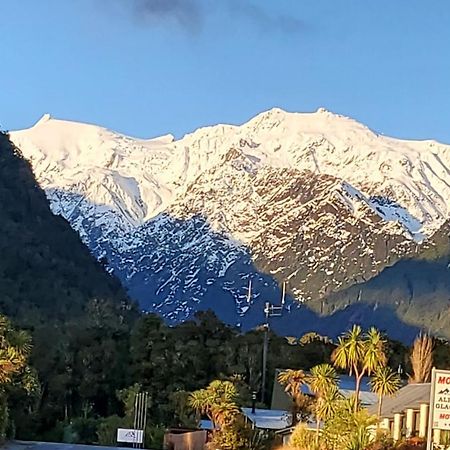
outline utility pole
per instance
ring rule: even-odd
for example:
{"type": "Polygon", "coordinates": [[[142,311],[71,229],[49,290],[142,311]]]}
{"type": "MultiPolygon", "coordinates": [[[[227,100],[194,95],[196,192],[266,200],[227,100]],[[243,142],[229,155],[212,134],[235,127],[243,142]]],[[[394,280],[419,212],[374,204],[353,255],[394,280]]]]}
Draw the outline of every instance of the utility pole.
{"type": "Polygon", "coordinates": [[[285,302],[286,287],[286,283],[283,281],[282,290],[281,305],[277,306],[266,301],[264,311],[265,315],[264,334],[263,350],[262,361],[262,371],[261,394],[261,402],[264,403],[265,398],[266,382],[267,364],[267,360],[269,340],[269,317],[281,317],[285,302]]]}

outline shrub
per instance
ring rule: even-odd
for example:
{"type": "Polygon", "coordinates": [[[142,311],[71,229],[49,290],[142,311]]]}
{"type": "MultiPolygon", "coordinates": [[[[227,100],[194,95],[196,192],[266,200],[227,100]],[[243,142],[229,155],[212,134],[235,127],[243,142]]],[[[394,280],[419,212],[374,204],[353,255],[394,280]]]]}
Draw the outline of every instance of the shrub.
{"type": "Polygon", "coordinates": [[[109,446],[113,446],[117,444],[117,429],[123,426],[123,419],[116,415],[112,415],[100,421],[97,432],[98,440],[99,445],[109,446]]]}
{"type": "Polygon", "coordinates": [[[312,450],[317,448],[316,439],[314,432],[309,429],[305,423],[299,423],[295,428],[292,434],[289,442],[290,446],[297,449],[306,450],[312,450]]]}

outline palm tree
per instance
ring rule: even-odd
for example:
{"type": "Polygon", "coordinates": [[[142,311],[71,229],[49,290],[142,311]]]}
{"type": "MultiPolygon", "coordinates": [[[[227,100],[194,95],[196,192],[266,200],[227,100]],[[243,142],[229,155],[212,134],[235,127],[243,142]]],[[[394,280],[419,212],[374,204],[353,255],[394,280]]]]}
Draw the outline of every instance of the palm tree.
{"type": "Polygon", "coordinates": [[[303,395],[301,391],[301,387],[306,381],[306,376],[303,370],[298,370],[288,369],[283,371],[278,374],[278,382],[285,387],[285,392],[291,397],[293,401],[292,416],[292,425],[295,425],[297,422],[297,415],[298,409],[302,399],[303,395]]]}
{"type": "Polygon", "coordinates": [[[199,419],[201,418],[198,416],[207,415],[212,422],[211,406],[212,404],[212,396],[208,393],[206,389],[201,389],[190,393],[187,404],[197,413],[197,418],[199,419]]]}
{"type": "Polygon", "coordinates": [[[223,402],[215,405],[212,409],[212,413],[213,421],[219,428],[223,428],[232,423],[240,411],[236,403],[232,402],[223,402]]]}
{"type": "Polygon", "coordinates": [[[188,405],[199,413],[207,415],[212,422],[213,426],[213,432],[211,444],[213,448],[236,448],[240,437],[238,427],[240,412],[237,402],[237,389],[233,383],[229,381],[214,380],[205,388],[191,393],[188,399],[188,405]]]}
{"type": "Polygon", "coordinates": [[[356,399],[355,406],[355,412],[358,408],[358,404],[360,393],[360,388],[362,379],[366,374],[370,375],[379,367],[385,366],[387,359],[384,350],[386,341],[381,336],[380,332],[373,327],[365,335],[359,325],[354,325],[351,330],[338,339],[338,345],[332,355],[332,359],[335,366],[342,369],[347,369],[350,375],[355,376],[355,395],[356,399]]]}
{"type": "Polygon", "coordinates": [[[371,327],[365,336],[365,354],[364,363],[367,374],[371,375],[377,368],[385,366],[387,363],[387,358],[385,352],[386,340],[382,338],[381,334],[375,327],[371,327]]]}
{"type": "Polygon", "coordinates": [[[311,369],[310,374],[307,378],[306,381],[312,393],[318,396],[324,395],[331,387],[337,386],[338,381],[338,377],[335,369],[330,364],[324,363],[316,366],[311,369]]]}
{"type": "Polygon", "coordinates": [[[320,423],[322,422],[325,424],[328,419],[332,418],[335,414],[339,406],[339,404],[344,398],[341,394],[337,385],[331,385],[329,389],[320,396],[316,401],[315,407],[316,423],[316,444],[320,443],[319,442],[320,432],[320,423]]]}
{"type": "Polygon", "coordinates": [[[336,371],[330,364],[321,364],[312,368],[306,381],[312,393],[315,394],[316,400],[315,406],[316,424],[316,440],[318,440],[320,427],[320,422],[328,417],[333,412],[333,402],[339,397],[338,378],[336,371]]]}
{"type": "Polygon", "coordinates": [[[400,388],[401,382],[400,376],[396,373],[389,367],[379,367],[374,373],[370,382],[370,385],[373,392],[378,395],[377,426],[378,428],[380,420],[382,405],[383,398],[386,396],[391,396],[395,394],[398,390],[400,388]]]}
{"type": "Polygon", "coordinates": [[[433,338],[426,334],[421,333],[417,337],[414,342],[410,358],[412,366],[413,374],[410,378],[410,382],[415,383],[424,383],[430,381],[433,362],[434,341],[433,338]]]}
{"type": "Polygon", "coordinates": [[[343,400],[344,398],[340,392],[338,386],[334,386],[332,385],[318,400],[316,408],[316,413],[321,419],[325,420],[332,416],[335,412],[339,401],[343,400]]]}
{"type": "Polygon", "coordinates": [[[236,401],[237,395],[237,390],[235,386],[232,382],[228,381],[215,380],[210,383],[207,388],[198,390],[193,392],[189,395],[188,402],[189,406],[201,415],[204,414],[212,421],[213,425],[222,428],[234,420],[239,411],[236,401]]]}

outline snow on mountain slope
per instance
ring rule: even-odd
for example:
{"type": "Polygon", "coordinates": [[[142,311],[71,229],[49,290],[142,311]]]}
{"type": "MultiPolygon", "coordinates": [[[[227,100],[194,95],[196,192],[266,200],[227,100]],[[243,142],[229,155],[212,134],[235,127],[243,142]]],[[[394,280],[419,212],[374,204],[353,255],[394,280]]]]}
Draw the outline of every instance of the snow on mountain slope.
{"type": "Polygon", "coordinates": [[[58,120],[45,116],[31,129],[11,133],[12,139],[31,163],[38,180],[47,193],[53,211],[68,219],[97,257],[107,257],[110,267],[145,308],[156,310],[174,321],[188,317],[198,308],[213,307],[230,321],[241,321],[241,316],[250,314],[256,295],[247,305],[245,288],[249,277],[259,282],[260,290],[276,288],[276,280],[289,280],[289,290],[297,300],[313,300],[370,278],[405,255],[410,254],[422,240],[432,235],[450,217],[450,147],[433,141],[407,141],[380,136],[356,121],[321,109],[314,113],[287,113],[277,108],[257,116],[241,126],[223,125],[201,128],[177,141],[170,135],[148,140],[135,139],[94,126],[58,120]]]}
{"type": "Polygon", "coordinates": [[[74,188],[95,203],[110,206],[132,219],[132,225],[139,225],[167,208],[175,197],[183,192],[183,188],[204,171],[213,166],[232,147],[245,148],[245,154],[259,165],[307,170],[330,175],[346,180],[361,191],[376,197],[387,197],[406,210],[395,213],[395,207],[384,207],[387,219],[399,220],[414,233],[423,232],[428,235],[442,224],[450,210],[450,147],[433,141],[406,141],[380,136],[355,121],[321,109],[315,113],[287,113],[279,109],[274,109],[259,115],[241,127],[226,125],[202,128],[176,142],[171,135],[149,140],[137,140],[94,126],[52,119],[48,114],[30,129],[12,133],[13,139],[32,162],[37,175],[45,187],[74,188]]]}

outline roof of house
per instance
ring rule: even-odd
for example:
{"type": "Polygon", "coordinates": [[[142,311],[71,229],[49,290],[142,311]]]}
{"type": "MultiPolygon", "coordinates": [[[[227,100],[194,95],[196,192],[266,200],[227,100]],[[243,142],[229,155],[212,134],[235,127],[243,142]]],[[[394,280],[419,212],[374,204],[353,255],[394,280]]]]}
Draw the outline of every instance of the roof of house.
{"type": "Polygon", "coordinates": [[[212,421],[207,419],[204,419],[200,420],[199,428],[203,430],[213,430],[214,428],[212,421]]]}
{"type": "MultiPolygon", "coordinates": [[[[381,413],[381,417],[390,418],[396,413],[403,412],[408,408],[418,409],[421,404],[429,404],[431,384],[429,383],[423,383],[419,384],[408,384],[398,390],[396,394],[392,397],[387,397],[383,399],[381,413]]],[[[368,408],[369,413],[376,414],[377,412],[377,405],[373,405],[368,408]]]]}
{"type": "MultiPolygon", "coordinates": [[[[370,382],[370,377],[363,377],[361,381],[360,390],[360,400],[363,405],[371,405],[377,403],[377,396],[371,390],[369,382],[370,382]]],[[[355,378],[348,375],[339,375],[338,381],[339,389],[340,393],[347,398],[351,396],[355,393],[355,378]]],[[[312,395],[311,391],[307,385],[302,385],[301,389],[304,394],[312,395]]]]}
{"type": "MultiPolygon", "coordinates": [[[[292,401],[286,393],[281,385],[277,380],[279,372],[282,370],[277,368],[276,372],[272,395],[272,400],[271,407],[279,409],[289,409],[292,403],[292,401]]],[[[364,377],[361,382],[360,399],[361,402],[365,407],[377,403],[377,395],[370,391],[369,377],[364,377]]],[[[354,394],[355,390],[355,378],[348,375],[339,375],[339,379],[338,381],[340,394],[347,398],[354,394]]],[[[312,394],[307,385],[302,385],[301,390],[304,394],[311,395],[312,394]]]]}
{"type": "Polygon", "coordinates": [[[249,420],[253,422],[256,428],[263,429],[278,430],[286,428],[291,425],[291,414],[285,410],[279,410],[255,409],[255,413],[252,413],[252,408],[242,408],[242,412],[249,420]]]}

